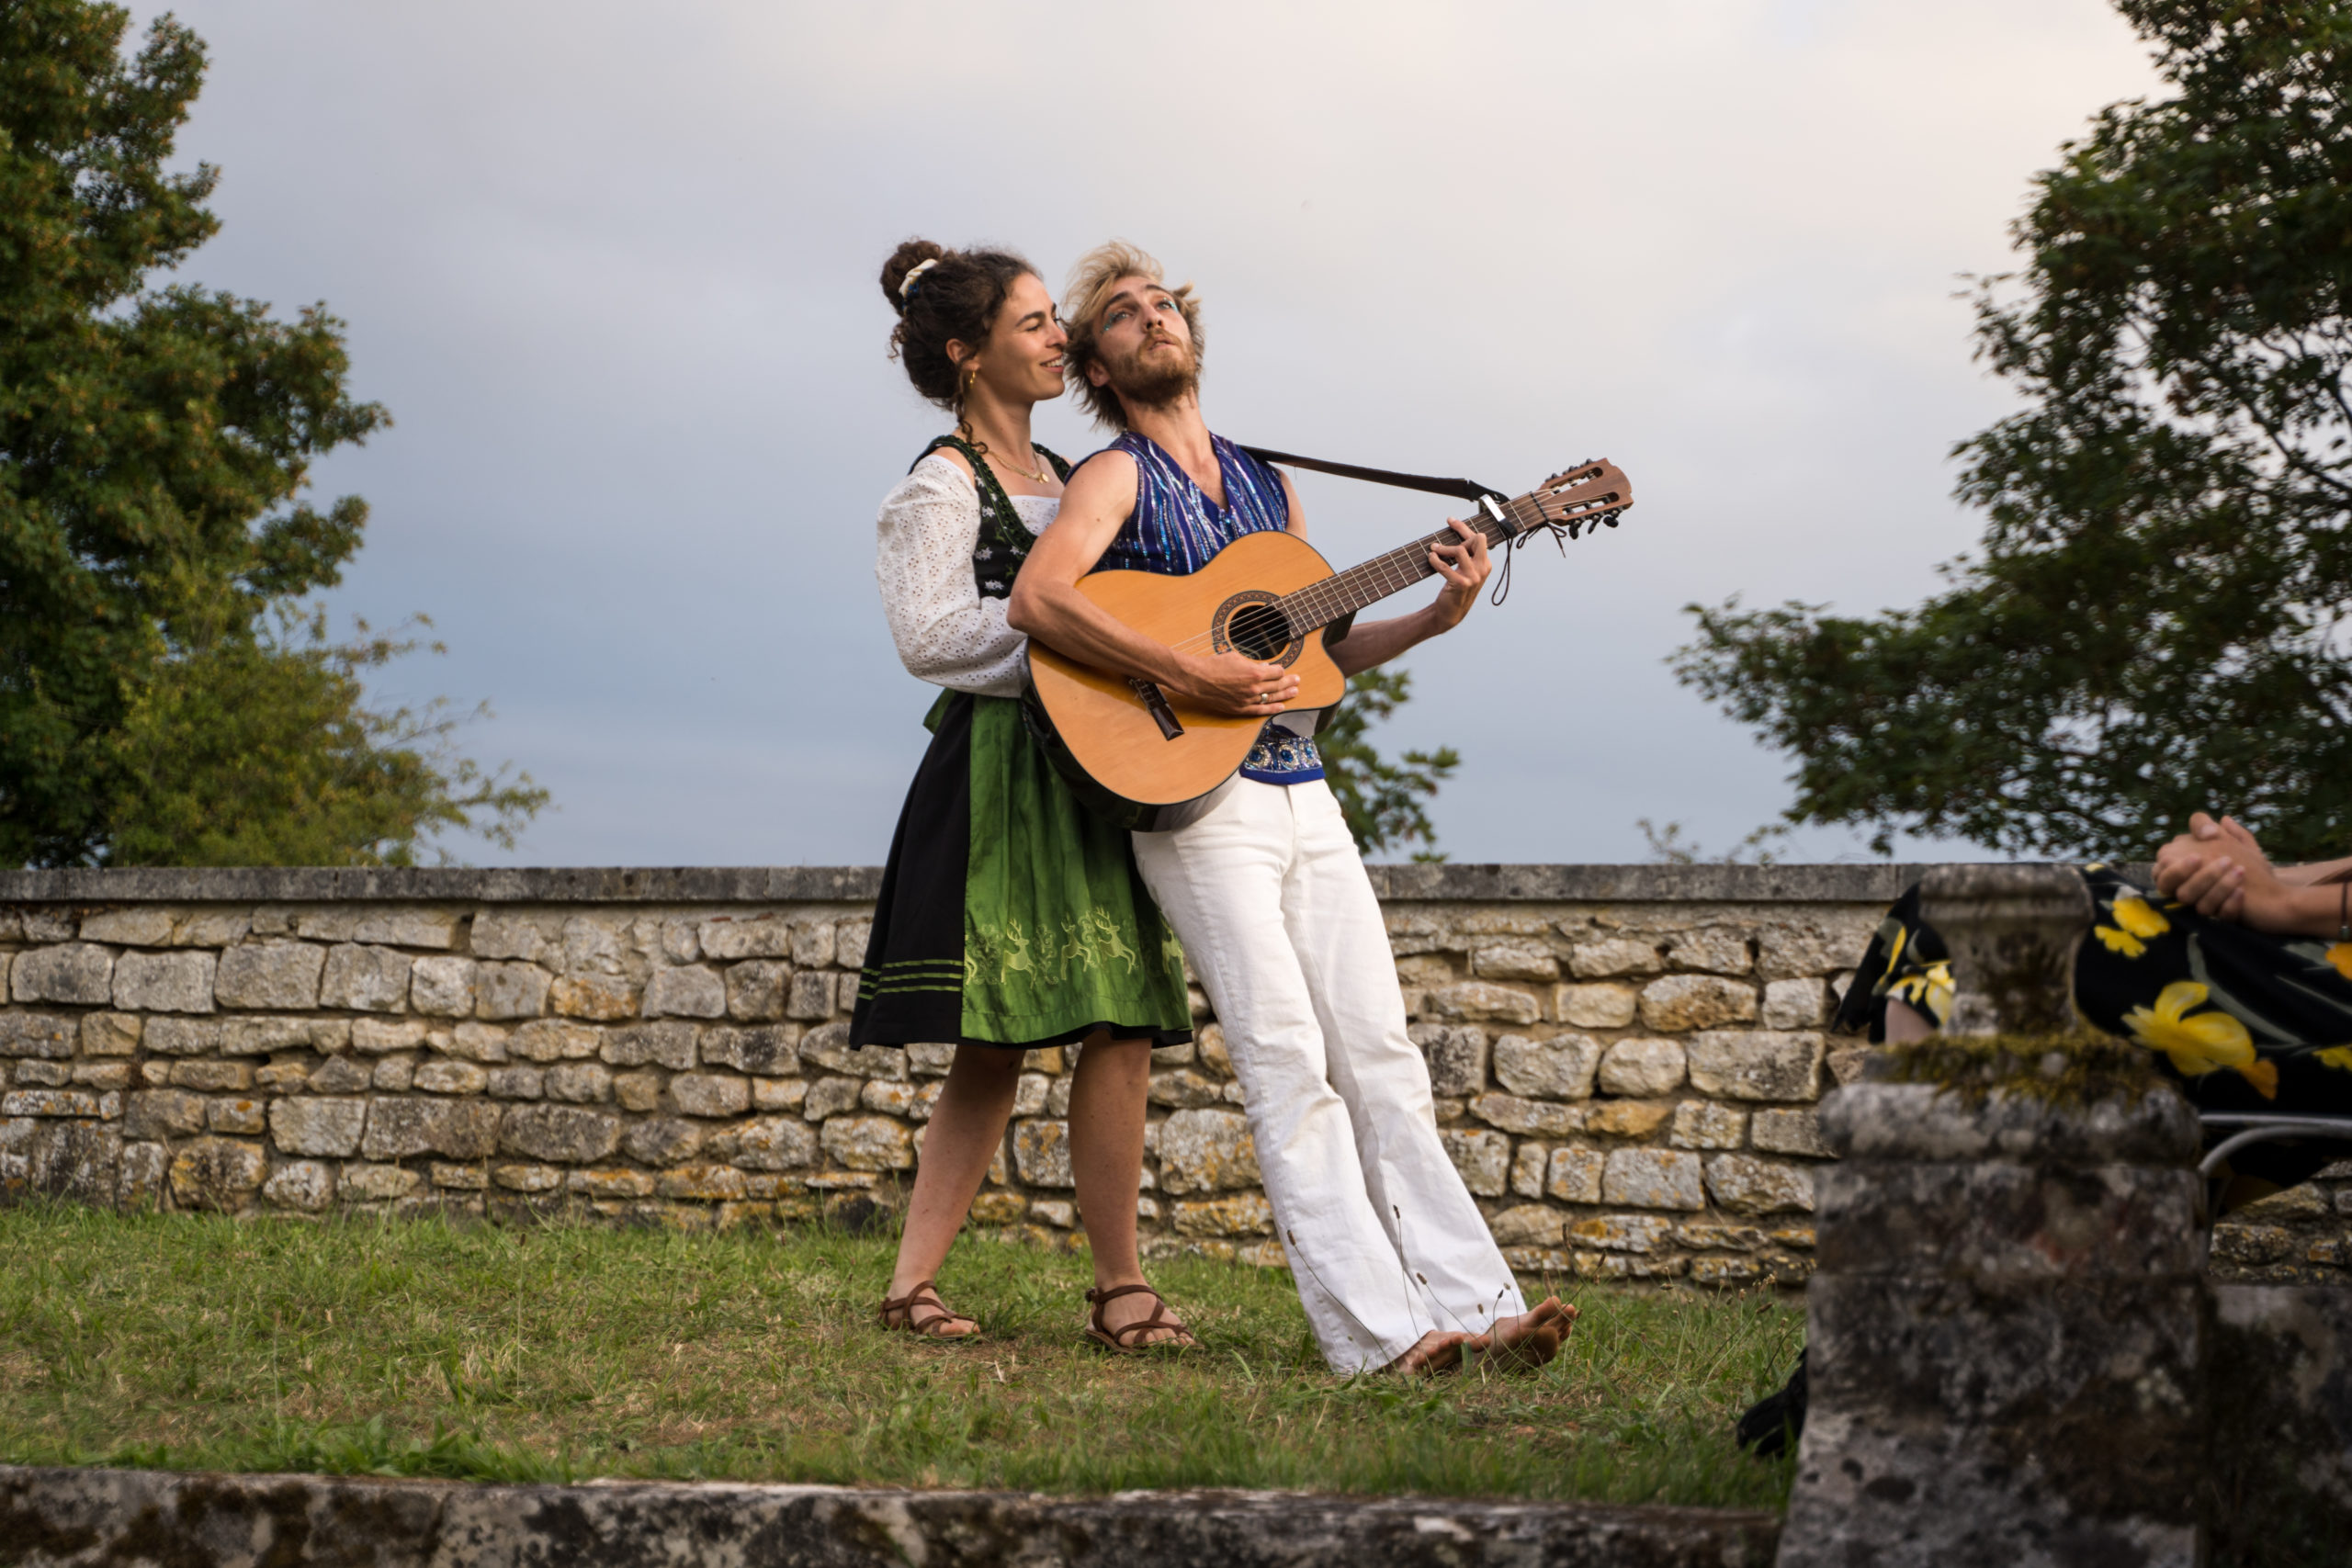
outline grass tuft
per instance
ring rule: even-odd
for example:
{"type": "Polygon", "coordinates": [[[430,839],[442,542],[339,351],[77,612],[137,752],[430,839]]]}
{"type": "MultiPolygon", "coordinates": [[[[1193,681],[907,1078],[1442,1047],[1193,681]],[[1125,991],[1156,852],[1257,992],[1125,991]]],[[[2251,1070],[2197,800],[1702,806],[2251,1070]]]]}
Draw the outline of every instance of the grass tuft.
{"type": "Polygon", "coordinates": [[[978,1345],[935,1345],[872,1327],[894,1242],[831,1229],[707,1235],[582,1227],[456,1227],[436,1221],[238,1222],[197,1215],[123,1216],[61,1205],[0,1210],[0,1461],[538,1481],[614,1476],[1016,1489],[1067,1494],[1206,1485],[1781,1507],[1792,1462],[1758,1463],[1731,1443],[1731,1419],[1786,1375],[1803,1337],[1801,1311],[1771,1295],[1560,1289],[1584,1314],[1562,1359],[1531,1377],[1333,1378],[1317,1355],[1286,1274],[1195,1259],[1160,1262],[1150,1272],[1205,1343],[1182,1359],[1110,1359],[1080,1339],[1086,1258],[985,1242],[961,1243],[940,1277],[944,1294],[989,1329],[978,1345]]]}

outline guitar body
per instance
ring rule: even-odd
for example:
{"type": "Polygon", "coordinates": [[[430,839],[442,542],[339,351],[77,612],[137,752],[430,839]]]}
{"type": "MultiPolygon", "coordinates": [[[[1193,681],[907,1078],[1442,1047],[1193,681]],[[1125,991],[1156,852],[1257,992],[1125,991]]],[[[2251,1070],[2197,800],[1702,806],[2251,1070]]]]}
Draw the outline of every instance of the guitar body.
{"type": "MultiPolygon", "coordinates": [[[[1036,698],[1068,755],[1055,759],[1066,773],[1072,764],[1112,802],[1089,790],[1090,802],[1134,826],[1149,826],[1174,808],[1211,794],[1237,772],[1267,721],[1263,717],[1217,716],[1166,694],[1158,712],[1126,678],[1072,660],[1032,640],[1026,656],[1036,698]]],[[[1128,570],[1097,571],[1079,581],[1078,590],[1123,623],[1163,643],[1215,652],[1232,648],[1294,671],[1301,688],[1289,709],[1314,710],[1334,706],[1345,694],[1345,679],[1326,650],[1321,628],[1295,637],[1261,605],[1332,575],[1332,569],[1312,547],[1289,532],[1267,530],[1238,537],[1195,573],[1179,576],[1128,570]]]]}

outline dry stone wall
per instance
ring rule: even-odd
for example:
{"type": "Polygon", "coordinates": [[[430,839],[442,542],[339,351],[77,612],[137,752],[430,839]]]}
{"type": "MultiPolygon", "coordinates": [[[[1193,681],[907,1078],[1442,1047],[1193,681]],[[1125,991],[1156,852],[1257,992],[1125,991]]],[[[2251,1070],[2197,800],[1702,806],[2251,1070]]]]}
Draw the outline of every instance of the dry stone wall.
{"type": "MultiPolygon", "coordinates": [[[[766,871],[0,873],[0,1193],[48,1192],[106,1204],[290,1215],[443,1212],[503,1219],[568,1213],[690,1228],[805,1221],[856,1199],[893,1203],[915,1162],[953,1048],[852,1049],[846,1033],[878,874],[866,868],[766,871]]],[[[1796,1284],[1810,1271],[1816,1098],[1858,1069],[1859,1052],[1825,1032],[1834,998],[1887,903],[1918,867],[1374,867],[1414,1038],[1429,1058],[1442,1138],[1515,1266],[1552,1277],[1796,1284]]],[[[1155,1052],[1142,1220],[1148,1247],[1281,1264],[1226,1041],[1197,988],[1198,1042],[1155,1052]]],[[[973,1212],[982,1230],[1063,1244],[1078,1225],[1063,1122],[1077,1049],[1032,1052],[1008,1136],[973,1212]]]]}

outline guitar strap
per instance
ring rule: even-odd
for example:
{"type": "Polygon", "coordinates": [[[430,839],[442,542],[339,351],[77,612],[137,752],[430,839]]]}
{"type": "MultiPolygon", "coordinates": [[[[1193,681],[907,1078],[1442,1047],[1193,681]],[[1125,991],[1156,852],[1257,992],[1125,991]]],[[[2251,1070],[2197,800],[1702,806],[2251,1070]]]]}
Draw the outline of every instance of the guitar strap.
{"type": "Polygon", "coordinates": [[[1374,483],[1448,496],[1476,502],[1490,497],[1498,502],[1509,493],[1465,479],[1415,475],[1306,457],[1265,447],[1246,446],[1241,448],[1262,462],[1299,468],[1374,483]]]}

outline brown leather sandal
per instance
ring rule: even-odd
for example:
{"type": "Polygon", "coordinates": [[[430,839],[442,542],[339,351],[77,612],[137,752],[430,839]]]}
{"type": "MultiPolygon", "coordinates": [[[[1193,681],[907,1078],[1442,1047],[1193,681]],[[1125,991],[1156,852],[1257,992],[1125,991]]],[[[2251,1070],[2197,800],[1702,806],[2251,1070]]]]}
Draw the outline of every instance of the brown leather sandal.
{"type": "Polygon", "coordinates": [[[1094,1307],[1085,1337],[1114,1353],[1138,1354],[1197,1348],[1198,1342],[1187,1326],[1166,1314],[1167,1302],[1148,1284],[1137,1283],[1103,1290],[1088,1290],[1085,1299],[1094,1307]],[[1109,1302],[1138,1292],[1151,1295],[1154,1304],[1149,1315],[1112,1331],[1106,1324],[1102,1311],[1109,1302]],[[1173,1330],[1167,1337],[1139,1344],[1132,1339],[1158,1329],[1173,1330]]]}
{"type": "Polygon", "coordinates": [[[935,1280],[928,1280],[920,1282],[905,1295],[895,1299],[885,1298],[877,1309],[877,1318],[884,1330],[904,1330],[923,1337],[955,1341],[976,1339],[981,1337],[978,1320],[947,1309],[936,1291],[935,1280]],[[941,1325],[960,1321],[974,1323],[974,1329],[968,1334],[942,1333],[941,1325]],[[919,1309],[932,1309],[928,1315],[918,1315],[919,1309]]]}

